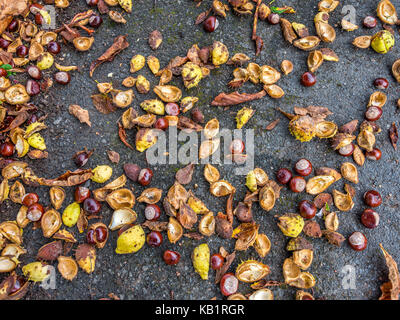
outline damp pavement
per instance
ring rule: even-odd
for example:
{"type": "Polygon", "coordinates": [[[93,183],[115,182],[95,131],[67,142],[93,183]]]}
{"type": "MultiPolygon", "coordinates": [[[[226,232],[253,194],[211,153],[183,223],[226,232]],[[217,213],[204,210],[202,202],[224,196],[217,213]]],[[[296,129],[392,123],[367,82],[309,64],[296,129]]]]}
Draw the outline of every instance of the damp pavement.
{"type": "MultiPolygon", "coordinates": [[[[382,243],[395,260],[400,261],[399,239],[399,155],[390,144],[388,130],[391,122],[400,123],[396,103],[399,96],[399,86],[390,73],[392,63],[399,58],[399,45],[386,55],[380,55],[371,50],[355,49],[351,43],[356,36],[373,34],[382,28],[381,24],[371,31],[361,27],[362,19],[368,15],[375,15],[376,1],[346,1],[346,8],[342,3],[331,15],[329,22],[336,27],[337,37],[335,42],[327,45],[339,55],[340,62],[324,62],[317,72],[317,85],[308,89],[300,85],[299,78],[306,69],[307,53],[294,48],[283,40],[280,27],[259,21],[258,32],[265,44],[261,55],[256,57],[251,35],[252,17],[228,13],[226,19],[219,18],[220,25],[214,33],[205,33],[200,26],[193,25],[197,15],[206,10],[212,1],[206,0],[198,7],[190,0],[166,0],[160,1],[134,0],[133,13],[124,17],[129,21],[126,25],[115,24],[104,15],[104,23],[95,34],[95,42],[91,50],[85,53],[75,52],[71,46],[64,45],[57,61],[64,65],[78,65],[80,70],[72,73],[72,82],[66,87],[55,84],[48,94],[33,100],[48,116],[46,123],[49,128],[43,132],[49,154],[49,159],[32,161],[32,167],[37,175],[52,178],[76,167],[71,159],[74,153],[86,147],[95,150],[86,167],[106,164],[114,168],[113,179],[122,174],[122,165],[130,161],[146,167],[146,155],[130,150],[120,142],[117,131],[117,122],[124,110],[107,115],[100,114],[91,103],[90,95],[96,92],[96,81],[113,83],[115,88],[123,89],[121,81],[129,75],[129,60],[134,54],[155,55],[164,67],[173,56],[184,56],[191,45],[207,46],[218,40],[227,45],[231,55],[243,52],[259,65],[267,64],[277,68],[284,58],[294,63],[294,72],[278,81],[285,92],[283,99],[275,100],[268,97],[226,109],[209,106],[212,99],[222,91],[230,91],[226,84],[232,77],[232,66],[225,65],[215,70],[195,88],[184,91],[184,95],[199,96],[198,107],[204,112],[206,121],[215,117],[219,119],[222,128],[235,129],[235,112],[244,106],[252,107],[256,112],[245,128],[254,130],[255,142],[255,166],[264,169],[271,178],[280,167],[292,167],[296,160],[303,157],[310,159],[314,168],[325,166],[339,169],[342,162],[351,160],[340,156],[329,147],[328,141],[315,139],[307,143],[299,143],[287,131],[288,120],[276,109],[292,112],[294,106],[318,105],[327,107],[335,114],[327,118],[341,125],[352,119],[362,120],[370,94],[374,91],[373,80],[378,77],[385,77],[390,81],[383,116],[379,121],[383,131],[377,135],[377,146],[383,151],[382,159],[377,162],[367,160],[359,170],[359,183],[352,186],[356,189],[355,206],[350,212],[339,212],[339,231],[347,238],[354,230],[362,231],[368,237],[368,248],[362,252],[353,251],[346,242],[339,248],[332,246],[324,239],[310,239],[314,247],[314,260],[308,271],[314,275],[317,281],[313,291],[317,299],[377,299],[380,294],[379,286],[387,277],[387,269],[378,245],[382,243]],[[381,218],[380,225],[374,230],[366,229],[360,222],[360,215],[365,206],[362,200],[363,193],[370,189],[379,190],[384,200],[378,211],[381,218]],[[101,65],[95,72],[93,78],[89,77],[89,65],[109,47],[117,35],[126,35],[130,46],[115,58],[113,62],[101,65]],[[67,111],[70,104],[77,104],[89,111],[92,127],[82,124],[67,111]],[[148,34],[157,28],[163,35],[164,41],[157,51],[153,52],[147,44],[148,34]],[[353,13],[359,29],[353,32],[342,31],[338,24],[347,13],[353,13]],[[119,152],[121,159],[117,165],[110,162],[106,153],[107,149],[119,152]],[[266,132],[265,127],[276,118],[282,120],[274,130],[266,132]]],[[[156,250],[145,245],[138,253],[127,255],[115,255],[117,232],[112,232],[104,249],[98,250],[95,270],[90,276],[81,271],[73,282],[66,281],[57,273],[54,289],[46,289],[34,284],[25,299],[99,299],[113,293],[122,299],[222,299],[219,288],[214,282],[214,272],[210,271],[208,281],[203,281],[194,270],[190,259],[192,250],[200,243],[207,242],[213,254],[223,245],[231,253],[235,241],[223,240],[215,236],[201,240],[181,239],[178,244],[173,245],[166,241],[156,250]],[[181,253],[181,262],[176,266],[167,266],[162,260],[162,251],[172,249],[181,253]]],[[[268,236],[272,244],[271,252],[261,260],[272,268],[267,280],[283,281],[282,262],[291,255],[284,249],[288,240],[276,226],[276,215],[295,211],[299,201],[313,197],[304,193],[296,194],[283,189],[274,209],[269,212],[263,211],[257,204],[253,206],[254,219],[260,224],[260,231],[268,236]]],[[[215,198],[208,192],[208,184],[202,175],[203,165],[197,165],[192,182],[187,186],[215,213],[224,211],[226,198],[215,198]]],[[[274,5],[290,5],[295,7],[298,13],[285,15],[289,20],[304,23],[314,35],[313,17],[317,12],[317,1],[277,1],[274,5]]],[[[176,171],[185,164],[153,165],[154,177],[151,186],[161,188],[165,191],[172,185],[176,171]]],[[[24,245],[29,252],[22,257],[23,264],[34,261],[38,248],[47,242],[40,230],[33,230],[31,225],[24,230],[24,245]]],[[[244,176],[235,175],[234,165],[218,166],[222,178],[228,180],[237,188],[235,203],[243,198],[246,191],[244,176]]],[[[77,13],[88,9],[84,1],[78,1],[66,9],[58,9],[57,25],[71,18],[77,13]]],[[[271,288],[276,299],[294,299],[296,288],[283,285],[271,288]]],[[[14,219],[19,207],[7,201],[1,205],[2,219],[14,219]]],[[[231,271],[243,260],[260,257],[251,247],[245,252],[238,252],[231,271]]],[[[155,94],[142,95],[135,92],[134,108],[140,110],[139,103],[147,98],[155,98],[155,94]]],[[[158,81],[146,66],[138,74],[144,75],[154,87],[158,81]]],[[[109,224],[112,212],[105,203],[102,210],[103,222],[109,224]]],[[[256,92],[262,88],[247,82],[239,91],[256,92]]],[[[41,202],[49,205],[48,188],[40,187],[41,202]]],[[[134,208],[142,223],[144,205],[137,203],[134,208]]],[[[73,188],[69,188],[62,210],[72,201],[73,188]]],[[[137,197],[144,188],[129,181],[126,186],[134,188],[137,197]]],[[[241,283],[239,290],[243,295],[252,291],[248,284],[241,283]]],[[[343,191],[343,178],[328,189],[343,191]]],[[[175,77],[171,83],[183,89],[182,79],[175,77]]],[[[84,242],[84,235],[73,228],[80,242],[84,242]]],[[[128,131],[128,139],[134,144],[134,131],[128,131]]],[[[399,32],[395,30],[396,42],[400,41],[399,32]]],[[[393,1],[394,5],[400,8],[400,1],[393,1]]],[[[322,218],[316,220],[323,226],[322,218]]],[[[99,187],[92,182],[91,188],[99,187]]],[[[164,214],[161,220],[168,221],[164,214]]],[[[38,190],[27,187],[27,191],[38,190]]]]}

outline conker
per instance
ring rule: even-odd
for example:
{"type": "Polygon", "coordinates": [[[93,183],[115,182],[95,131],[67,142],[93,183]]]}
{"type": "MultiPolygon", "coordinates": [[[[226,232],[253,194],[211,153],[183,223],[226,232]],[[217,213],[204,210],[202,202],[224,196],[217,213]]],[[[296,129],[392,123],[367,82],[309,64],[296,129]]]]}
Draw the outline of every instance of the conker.
{"type": "Polygon", "coordinates": [[[88,198],[83,201],[83,208],[86,213],[90,215],[94,215],[100,212],[101,208],[101,204],[96,199],[90,198],[88,198]]]}
{"type": "Polygon", "coordinates": [[[355,145],[352,143],[349,144],[345,146],[340,148],[338,151],[339,154],[345,157],[351,156],[353,153],[355,149],[355,145]]]}
{"type": "Polygon", "coordinates": [[[370,208],[368,208],[364,210],[361,216],[361,221],[363,225],[367,228],[371,229],[376,228],[379,224],[379,222],[380,218],[378,213],[372,209],[370,208]]]}
{"type": "Polygon", "coordinates": [[[214,16],[209,16],[203,23],[203,27],[206,32],[213,32],[218,28],[219,24],[219,23],[218,19],[214,16]]]}
{"type": "Polygon", "coordinates": [[[230,150],[232,154],[240,154],[244,152],[245,146],[244,142],[240,139],[235,139],[231,142],[230,146],[230,150]]]}
{"type": "Polygon", "coordinates": [[[84,201],[90,197],[90,192],[89,188],[81,186],[77,186],[79,187],[76,187],[74,195],[75,202],[80,203],[84,202],[84,201]]]}
{"type": "Polygon", "coordinates": [[[159,206],[155,204],[151,204],[147,205],[144,212],[145,216],[146,219],[152,221],[156,221],[160,218],[161,214],[161,210],[159,206]]]}
{"type": "Polygon", "coordinates": [[[221,279],[220,283],[220,287],[221,293],[225,296],[229,296],[237,292],[239,283],[238,279],[237,279],[233,273],[226,273],[221,279]]]}
{"type": "Polygon", "coordinates": [[[279,14],[274,13],[270,13],[267,18],[267,20],[270,24],[275,25],[279,23],[280,22],[280,18],[279,14]]]}
{"type": "Polygon", "coordinates": [[[373,150],[371,151],[367,151],[366,153],[366,157],[367,159],[376,161],[381,159],[382,154],[381,150],[377,148],[373,148],[373,150]]]}
{"type": "Polygon", "coordinates": [[[153,175],[153,171],[152,170],[148,168],[145,168],[141,170],[138,177],[138,181],[142,186],[146,186],[150,184],[152,180],[153,175]]]}
{"type": "Polygon", "coordinates": [[[306,87],[310,87],[314,85],[315,85],[316,81],[316,77],[313,73],[309,72],[305,72],[301,77],[301,84],[306,87]]]}
{"type": "Polygon", "coordinates": [[[35,222],[40,220],[44,212],[44,209],[42,205],[38,203],[35,203],[28,207],[28,208],[26,217],[31,221],[35,222]]]}
{"type": "Polygon", "coordinates": [[[210,263],[211,267],[213,270],[217,270],[221,268],[222,267],[224,263],[224,259],[222,255],[218,253],[214,254],[213,254],[210,259],[210,263]]]}
{"type": "Polygon", "coordinates": [[[304,200],[300,202],[299,207],[299,211],[301,216],[306,219],[311,219],[316,215],[317,211],[317,209],[314,203],[311,202],[306,200],[304,200]]]}
{"type": "Polygon", "coordinates": [[[304,178],[300,176],[295,176],[290,180],[289,185],[290,190],[297,193],[303,192],[306,186],[306,182],[304,178]]]}
{"type": "Polygon", "coordinates": [[[367,246],[367,241],[368,243],[366,236],[362,233],[357,231],[357,232],[352,233],[348,239],[349,244],[353,250],[354,249],[356,251],[361,251],[365,250],[367,246]]]}
{"type": "Polygon", "coordinates": [[[163,255],[163,259],[166,264],[169,265],[176,265],[180,260],[180,255],[178,252],[170,250],[166,250],[163,255]]]}
{"type": "Polygon", "coordinates": [[[279,169],[276,174],[276,177],[279,183],[283,184],[287,184],[291,179],[292,177],[292,173],[289,169],[283,168],[281,169],[279,169]]]}
{"type": "Polygon", "coordinates": [[[165,105],[165,112],[169,115],[174,116],[178,116],[180,113],[180,109],[179,104],[170,102],[165,105]]]}
{"type": "Polygon", "coordinates": [[[365,118],[369,121],[376,121],[380,119],[383,113],[382,108],[375,106],[372,106],[368,107],[365,113],[365,118]]]}
{"type": "Polygon", "coordinates": [[[374,86],[378,89],[383,90],[388,88],[389,84],[388,80],[384,78],[377,78],[376,80],[375,78],[373,85],[374,83],[374,86]]]}
{"type": "Polygon", "coordinates": [[[371,16],[368,16],[364,18],[363,22],[363,26],[367,28],[371,29],[375,27],[376,27],[377,23],[377,21],[375,17],[371,16]]]}
{"type": "Polygon", "coordinates": [[[22,204],[26,206],[27,207],[29,207],[36,203],[38,203],[39,199],[39,196],[35,193],[29,193],[25,194],[22,200],[22,204]]]}
{"type": "Polygon", "coordinates": [[[299,175],[303,176],[307,176],[311,174],[312,170],[312,165],[310,161],[306,159],[303,158],[296,162],[295,166],[295,170],[299,175]]]}
{"type": "Polygon", "coordinates": [[[151,231],[147,236],[147,242],[149,246],[154,247],[158,247],[162,244],[163,240],[163,236],[162,236],[161,232],[157,231],[151,231]]]}
{"type": "Polygon", "coordinates": [[[382,202],[382,198],[378,191],[372,190],[368,190],[364,195],[364,200],[367,205],[371,207],[378,207],[382,202]]]}
{"type": "Polygon", "coordinates": [[[14,153],[15,147],[13,143],[11,142],[5,142],[0,145],[0,154],[4,157],[9,157],[13,155],[14,153]]]}
{"type": "Polygon", "coordinates": [[[70,74],[68,72],[62,71],[60,71],[54,74],[54,78],[56,82],[63,85],[67,85],[70,82],[71,78],[70,74]]]}

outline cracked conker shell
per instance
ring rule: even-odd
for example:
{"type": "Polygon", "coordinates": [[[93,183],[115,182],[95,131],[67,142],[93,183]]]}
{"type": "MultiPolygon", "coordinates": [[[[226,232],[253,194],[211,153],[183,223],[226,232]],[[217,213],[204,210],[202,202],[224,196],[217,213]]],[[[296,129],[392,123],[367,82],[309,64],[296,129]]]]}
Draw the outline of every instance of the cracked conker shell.
{"type": "Polygon", "coordinates": [[[58,231],[62,224],[62,222],[61,217],[59,212],[51,209],[51,210],[46,211],[43,215],[40,222],[41,222],[41,227],[43,234],[44,237],[49,238],[58,231]]]}
{"type": "Polygon", "coordinates": [[[78,266],[75,260],[71,257],[59,256],[58,259],[58,264],[57,268],[60,273],[64,279],[71,281],[75,278],[78,272],[78,266]]]}

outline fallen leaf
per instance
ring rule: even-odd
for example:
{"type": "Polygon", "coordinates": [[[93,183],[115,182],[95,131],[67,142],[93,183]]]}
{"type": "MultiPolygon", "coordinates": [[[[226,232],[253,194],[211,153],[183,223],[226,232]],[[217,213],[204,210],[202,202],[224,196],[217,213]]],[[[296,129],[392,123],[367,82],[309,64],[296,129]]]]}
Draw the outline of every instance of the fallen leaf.
{"type": "Polygon", "coordinates": [[[234,260],[236,255],[235,250],[234,252],[230,254],[226,257],[224,265],[219,269],[216,271],[215,282],[217,284],[219,283],[222,277],[228,270],[230,266],[234,260]]]}
{"type": "Polygon", "coordinates": [[[120,160],[120,156],[117,152],[110,150],[106,152],[108,153],[107,154],[111,162],[118,164],[120,160]]]}
{"type": "Polygon", "coordinates": [[[29,150],[28,154],[27,154],[30,159],[44,159],[48,158],[48,152],[39,150],[40,149],[34,149],[30,151],[29,150]]]}
{"type": "Polygon", "coordinates": [[[271,122],[266,126],[266,130],[270,131],[274,129],[277,126],[280,121],[280,119],[277,119],[271,122]]]}
{"type": "Polygon", "coordinates": [[[392,145],[395,150],[397,150],[398,133],[397,128],[394,122],[393,122],[389,130],[389,137],[392,145]]]}
{"type": "Polygon", "coordinates": [[[114,57],[123,50],[127,48],[129,44],[126,39],[126,36],[122,36],[120,35],[114,39],[114,43],[107,49],[105,53],[98,58],[93,62],[92,63],[90,67],[90,76],[92,77],[93,74],[96,68],[100,65],[105,62],[109,62],[113,61],[114,57]]]}
{"type": "Polygon", "coordinates": [[[158,49],[161,44],[163,40],[163,38],[161,32],[157,30],[155,30],[150,33],[148,43],[149,41],[149,46],[150,46],[152,50],[154,50],[158,49]]]}
{"type": "Polygon", "coordinates": [[[179,169],[176,173],[175,177],[177,181],[181,184],[188,184],[191,182],[194,170],[194,164],[189,164],[183,168],[179,169]]]}
{"type": "Polygon", "coordinates": [[[210,9],[207,9],[209,10],[203,12],[198,15],[195,21],[195,25],[196,25],[200,24],[206,20],[210,13],[212,9],[211,7],[210,9]]]}
{"type": "Polygon", "coordinates": [[[157,231],[161,232],[162,231],[166,231],[168,228],[168,222],[153,221],[147,220],[140,226],[145,227],[151,230],[152,231],[157,231]]]}
{"type": "Polygon", "coordinates": [[[81,123],[85,123],[89,126],[91,127],[91,123],[89,117],[89,111],[82,108],[78,105],[70,105],[69,108],[69,113],[76,117],[81,123]]]}
{"type": "Polygon", "coordinates": [[[97,95],[92,95],[91,97],[93,104],[98,111],[104,114],[108,114],[114,112],[117,108],[113,103],[111,98],[106,95],[100,94],[95,94],[97,95]]]}
{"type": "Polygon", "coordinates": [[[386,264],[389,270],[389,281],[383,284],[381,287],[382,294],[379,300],[399,300],[400,286],[400,277],[396,261],[392,257],[383,247],[381,243],[379,245],[384,255],[386,262],[386,264]]]}
{"type": "Polygon", "coordinates": [[[190,233],[186,233],[182,235],[190,239],[196,240],[200,240],[204,238],[204,236],[197,232],[188,232],[190,233]]]}
{"type": "Polygon", "coordinates": [[[134,147],[126,141],[127,137],[126,132],[123,126],[118,122],[118,126],[119,128],[118,132],[120,140],[129,148],[133,150],[134,148],[134,147]]]}
{"type": "Polygon", "coordinates": [[[263,97],[267,94],[264,90],[254,94],[240,93],[236,91],[232,93],[221,93],[216,97],[214,99],[211,103],[212,106],[230,106],[239,104],[259,99],[263,97]]]}

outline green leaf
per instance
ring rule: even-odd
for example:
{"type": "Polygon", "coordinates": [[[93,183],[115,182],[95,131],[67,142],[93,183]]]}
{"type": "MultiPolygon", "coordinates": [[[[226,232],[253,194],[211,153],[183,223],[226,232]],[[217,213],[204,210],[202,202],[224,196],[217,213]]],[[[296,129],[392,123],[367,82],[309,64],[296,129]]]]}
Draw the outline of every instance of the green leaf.
{"type": "Polygon", "coordinates": [[[328,212],[330,212],[330,207],[328,203],[326,203],[325,206],[325,210],[328,212]]]}
{"type": "Polygon", "coordinates": [[[10,64],[4,64],[0,66],[0,68],[7,70],[9,70],[13,68],[10,64]]]}
{"type": "Polygon", "coordinates": [[[270,8],[272,13],[281,14],[285,12],[285,9],[281,10],[283,9],[280,10],[276,7],[273,6],[270,8]]]}

